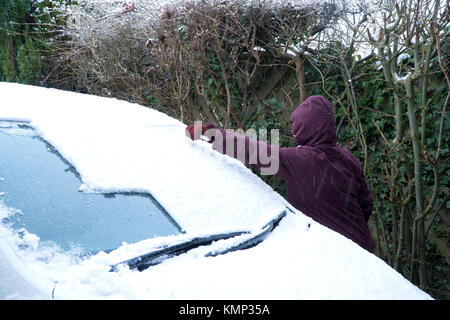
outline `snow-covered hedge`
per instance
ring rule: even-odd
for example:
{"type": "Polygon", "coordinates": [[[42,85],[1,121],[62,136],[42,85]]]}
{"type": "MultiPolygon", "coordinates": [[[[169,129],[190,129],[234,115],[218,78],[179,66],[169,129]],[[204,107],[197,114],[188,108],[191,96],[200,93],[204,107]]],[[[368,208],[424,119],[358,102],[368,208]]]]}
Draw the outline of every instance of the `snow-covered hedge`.
{"type": "Polygon", "coordinates": [[[232,116],[239,110],[258,105],[251,101],[262,95],[258,91],[265,73],[277,66],[286,65],[295,73],[295,63],[291,65],[289,61],[296,59],[296,54],[301,53],[316,34],[325,29],[335,15],[335,6],[325,2],[310,4],[303,2],[238,0],[228,1],[211,0],[173,1],[142,0],[130,1],[94,1],[88,0],[69,8],[67,12],[68,24],[64,31],[67,49],[62,56],[68,81],[79,90],[106,96],[113,96],[147,105],[152,105],[180,119],[189,121],[202,119],[216,122],[226,126],[232,122],[238,125],[240,118],[232,116]]]}

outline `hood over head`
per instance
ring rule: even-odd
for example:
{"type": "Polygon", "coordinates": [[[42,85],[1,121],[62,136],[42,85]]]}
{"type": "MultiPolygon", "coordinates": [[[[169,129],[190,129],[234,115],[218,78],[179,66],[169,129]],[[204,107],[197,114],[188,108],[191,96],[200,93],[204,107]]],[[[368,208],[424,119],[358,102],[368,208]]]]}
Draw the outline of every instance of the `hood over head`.
{"type": "Polygon", "coordinates": [[[333,146],[336,145],[336,133],[335,122],[330,101],[322,96],[311,96],[295,109],[290,118],[291,129],[295,137],[297,144],[308,146],[329,145],[333,146]]]}

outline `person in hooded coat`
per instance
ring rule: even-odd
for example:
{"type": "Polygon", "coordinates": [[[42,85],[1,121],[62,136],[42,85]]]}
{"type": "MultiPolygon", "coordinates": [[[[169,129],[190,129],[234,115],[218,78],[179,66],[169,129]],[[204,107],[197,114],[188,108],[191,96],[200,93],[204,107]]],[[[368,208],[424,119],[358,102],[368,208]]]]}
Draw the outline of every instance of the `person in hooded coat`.
{"type": "Polygon", "coordinates": [[[282,148],[252,139],[247,136],[216,128],[215,124],[204,124],[200,127],[193,125],[186,127],[186,135],[192,139],[199,139],[201,135],[207,135],[213,143],[213,148],[217,151],[240,160],[247,166],[262,169],[267,166],[267,159],[262,159],[260,150],[264,150],[272,161],[278,161],[277,170],[273,173],[285,180],[288,201],[291,205],[316,221],[352,240],[368,251],[373,252],[373,242],[367,224],[373,208],[372,197],[367,185],[360,162],[353,154],[337,145],[335,123],[331,104],[324,96],[311,96],[296,108],[290,118],[291,129],[297,143],[297,147],[282,148]],[[257,153],[256,161],[251,161],[252,156],[254,160],[257,153]]]}

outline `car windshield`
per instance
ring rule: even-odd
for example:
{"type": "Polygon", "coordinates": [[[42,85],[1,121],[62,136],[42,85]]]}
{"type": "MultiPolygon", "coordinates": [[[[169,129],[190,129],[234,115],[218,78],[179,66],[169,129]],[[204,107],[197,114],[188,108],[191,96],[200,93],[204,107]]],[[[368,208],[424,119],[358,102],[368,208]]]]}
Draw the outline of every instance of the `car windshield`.
{"type": "Polygon", "coordinates": [[[29,125],[0,121],[0,204],[10,208],[11,215],[1,221],[17,230],[25,230],[40,237],[40,245],[56,245],[65,250],[80,249],[86,253],[94,253],[102,250],[106,251],[117,248],[124,242],[131,243],[157,236],[166,236],[180,233],[181,229],[166,211],[150,194],[125,192],[121,193],[88,193],[80,192],[81,179],[74,167],[67,161],[48,143],[44,140],[29,125]]]}

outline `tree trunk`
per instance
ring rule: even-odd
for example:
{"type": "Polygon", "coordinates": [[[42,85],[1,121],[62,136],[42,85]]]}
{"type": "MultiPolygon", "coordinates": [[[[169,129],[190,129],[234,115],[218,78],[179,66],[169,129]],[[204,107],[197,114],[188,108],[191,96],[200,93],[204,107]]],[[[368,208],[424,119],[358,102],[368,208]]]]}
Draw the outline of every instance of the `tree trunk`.
{"type": "Polygon", "coordinates": [[[305,82],[304,69],[304,64],[302,60],[300,55],[297,55],[296,62],[296,73],[298,82],[299,90],[299,102],[300,104],[305,101],[307,97],[306,96],[305,82]]]}
{"type": "MultiPolygon", "coordinates": [[[[415,239],[418,250],[419,270],[420,285],[421,289],[426,289],[428,284],[427,277],[425,254],[425,238],[423,218],[420,218],[423,212],[424,207],[423,204],[422,181],[422,150],[420,142],[420,138],[415,114],[413,89],[413,81],[410,79],[406,79],[405,84],[408,112],[408,116],[411,134],[411,139],[413,147],[414,167],[414,179],[416,203],[416,216],[415,220],[417,228],[416,231],[417,233],[415,239]]],[[[413,242],[413,249],[415,246],[413,242]]]]}

